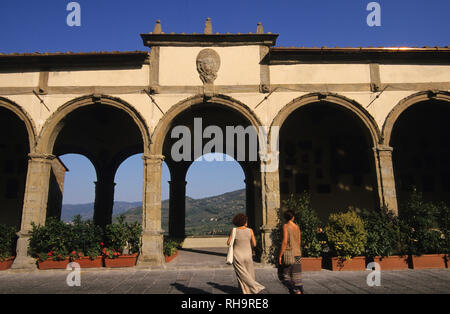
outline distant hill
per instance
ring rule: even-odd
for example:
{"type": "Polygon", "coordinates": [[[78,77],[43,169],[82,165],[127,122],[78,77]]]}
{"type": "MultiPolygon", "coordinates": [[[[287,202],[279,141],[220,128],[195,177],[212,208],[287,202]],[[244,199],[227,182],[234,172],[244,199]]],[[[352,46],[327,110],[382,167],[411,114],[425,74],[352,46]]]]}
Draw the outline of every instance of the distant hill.
{"type": "MultiPolygon", "coordinates": [[[[70,222],[73,218],[73,217],[80,214],[83,220],[92,219],[93,215],[94,203],[87,203],[85,204],[66,204],[62,205],[62,211],[61,220],[66,222],[70,222]]],[[[134,208],[138,206],[142,206],[142,202],[125,202],[119,201],[114,203],[113,208],[113,212],[119,214],[123,213],[127,211],[132,208],[134,208]]]]}
{"type": "MultiPolygon", "coordinates": [[[[231,221],[235,214],[241,212],[245,213],[245,189],[235,191],[226,193],[216,196],[198,199],[186,197],[186,235],[194,235],[227,234],[232,226],[231,221]]],[[[117,217],[122,214],[125,216],[125,221],[130,222],[142,222],[142,202],[115,202],[113,221],[116,221],[117,217]]],[[[89,204],[69,205],[63,205],[63,215],[62,220],[69,221],[77,214],[81,215],[83,219],[92,219],[93,203],[89,204]]],[[[162,227],[167,233],[168,229],[169,200],[162,201],[162,227]]]]}

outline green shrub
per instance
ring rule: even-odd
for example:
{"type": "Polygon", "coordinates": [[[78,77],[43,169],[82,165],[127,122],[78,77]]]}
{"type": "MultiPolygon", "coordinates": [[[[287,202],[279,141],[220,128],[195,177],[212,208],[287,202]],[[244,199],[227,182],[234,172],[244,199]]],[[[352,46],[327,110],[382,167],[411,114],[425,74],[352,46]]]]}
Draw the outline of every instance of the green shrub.
{"type": "Polygon", "coordinates": [[[443,248],[442,252],[448,254],[450,254],[450,207],[443,203],[440,203],[438,206],[439,213],[438,224],[444,238],[443,248]]]}
{"type": "Polygon", "coordinates": [[[118,217],[117,222],[110,224],[106,226],[105,231],[104,241],[106,247],[115,251],[124,254],[131,254],[140,252],[141,243],[142,227],[138,222],[131,224],[124,222],[125,217],[122,215],[118,217]]]}
{"type": "Polygon", "coordinates": [[[176,253],[178,249],[181,245],[181,240],[165,237],[163,243],[163,251],[165,256],[170,256],[176,253]]]}
{"type": "Polygon", "coordinates": [[[278,222],[274,229],[271,230],[270,237],[272,244],[269,250],[268,257],[267,255],[268,262],[272,264],[276,264],[278,263],[278,259],[279,253],[281,249],[282,238],[282,233],[283,219],[282,215],[283,211],[280,207],[277,211],[277,222],[278,222]]]}
{"type": "MultiPolygon", "coordinates": [[[[399,212],[401,221],[402,241],[404,245],[404,249],[405,253],[415,255],[443,253],[445,250],[445,236],[439,229],[438,219],[440,210],[439,207],[431,202],[424,201],[421,193],[414,188],[409,198],[405,204],[402,204],[399,212]]],[[[442,210],[444,216],[446,211],[442,210]]]]}
{"type": "Polygon", "coordinates": [[[5,259],[15,255],[17,239],[16,230],[16,228],[11,226],[0,224],[0,261],[6,260],[5,259]]]}
{"type": "Polygon", "coordinates": [[[398,251],[399,233],[398,220],[397,222],[396,216],[385,207],[378,210],[362,210],[361,216],[364,222],[364,226],[367,233],[367,240],[365,248],[365,252],[366,256],[372,258],[378,256],[385,257],[389,256],[398,251]]]}
{"type": "Polygon", "coordinates": [[[83,221],[82,222],[81,217],[82,216],[78,215],[74,217],[72,228],[72,236],[70,240],[70,251],[81,252],[84,256],[88,256],[93,259],[101,255],[101,245],[103,238],[103,231],[100,226],[95,225],[91,220],[83,221]]]}
{"type": "Polygon", "coordinates": [[[367,241],[367,233],[364,227],[364,223],[361,217],[360,217],[353,211],[347,211],[349,212],[332,214],[329,217],[329,221],[325,231],[332,254],[344,260],[350,259],[353,257],[363,255],[367,241]]]}
{"type": "Polygon", "coordinates": [[[128,229],[129,234],[128,237],[128,244],[129,252],[130,254],[139,253],[142,245],[141,236],[142,238],[142,225],[137,222],[133,222],[135,223],[127,223],[126,225],[128,229]]]}
{"type": "Polygon", "coordinates": [[[71,249],[71,240],[73,235],[71,226],[53,217],[49,217],[44,226],[32,224],[32,228],[28,251],[29,255],[44,261],[48,259],[57,260],[63,260],[68,256],[71,249]]]}
{"type": "Polygon", "coordinates": [[[317,234],[321,224],[320,220],[311,205],[310,195],[305,192],[298,196],[291,195],[287,200],[283,202],[284,206],[289,209],[295,212],[295,222],[298,224],[301,231],[301,238],[302,256],[307,257],[319,257],[321,254],[321,245],[319,242],[317,234]]]}

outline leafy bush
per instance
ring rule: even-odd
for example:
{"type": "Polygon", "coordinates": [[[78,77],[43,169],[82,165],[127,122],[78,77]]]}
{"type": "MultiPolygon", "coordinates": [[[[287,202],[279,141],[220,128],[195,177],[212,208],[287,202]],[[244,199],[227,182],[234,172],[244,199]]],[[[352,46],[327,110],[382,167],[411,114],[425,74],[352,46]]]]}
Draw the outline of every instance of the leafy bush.
{"type": "Polygon", "coordinates": [[[107,248],[103,248],[102,251],[102,253],[105,258],[112,259],[119,258],[117,257],[121,256],[121,252],[119,252],[113,249],[107,248]]]}
{"type": "Polygon", "coordinates": [[[364,226],[367,233],[367,240],[365,248],[365,252],[366,256],[372,258],[377,256],[386,257],[391,255],[398,250],[399,234],[399,229],[397,217],[385,207],[383,207],[379,210],[362,210],[361,216],[364,222],[364,226]]]}
{"type": "MultiPolygon", "coordinates": [[[[416,255],[428,254],[443,253],[445,249],[445,236],[439,229],[438,219],[440,210],[439,207],[431,202],[424,201],[421,193],[414,188],[407,202],[401,206],[399,214],[400,214],[401,223],[402,241],[404,244],[405,253],[416,255]]],[[[442,210],[444,216],[446,210],[442,210]]]]}
{"type": "Polygon", "coordinates": [[[49,217],[44,226],[32,224],[32,228],[28,251],[29,255],[44,261],[48,259],[57,260],[63,260],[68,256],[71,249],[71,240],[73,235],[71,226],[53,217],[49,217]]]}
{"type": "Polygon", "coordinates": [[[442,252],[448,254],[450,254],[450,210],[449,206],[448,206],[443,203],[438,204],[439,214],[438,224],[444,238],[443,248],[442,252]]]}
{"type": "Polygon", "coordinates": [[[178,249],[181,245],[181,243],[179,240],[171,238],[165,237],[163,243],[163,247],[164,255],[166,256],[170,256],[176,253],[178,249]]]}
{"type": "Polygon", "coordinates": [[[103,231],[100,226],[95,225],[92,220],[82,221],[80,217],[82,216],[78,215],[74,217],[72,228],[72,237],[70,240],[70,249],[77,252],[81,252],[84,256],[88,256],[92,259],[96,258],[97,256],[101,255],[101,245],[103,237],[103,231]]]}
{"type": "Polygon", "coordinates": [[[17,240],[16,229],[17,228],[1,224],[0,225],[0,261],[2,261],[10,257],[15,255],[16,247],[17,240]]]}
{"type": "Polygon", "coordinates": [[[138,222],[131,224],[124,222],[125,218],[122,214],[118,219],[117,223],[113,223],[106,226],[105,230],[105,234],[104,241],[106,247],[120,253],[125,254],[131,254],[140,252],[141,243],[142,227],[138,222]]]}
{"type": "Polygon", "coordinates": [[[310,195],[305,192],[298,196],[291,195],[287,200],[283,202],[286,208],[295,212],[295,222],[298,224],[301,231],[301,238],[302,256],[307,257],[319,257],[321,254],[321,245],[319,242],[317,234],[321,224],[320,220],[311,205],[310,195]]]}
{"type": "Polygon", "coordinates": [[[135,222],[131,224],[126,224],[129,233],[128,240],[128,244],[129,252],[130,254],[139,253],[142,245],[142,239],[141,241],[142,233],[142,225],[137,222],[135,222]]]}
{"type": "Polygon", "coordinates": [[[363,255],[367,241],[367,233],[364,227],[364,223],[361,217],[360,217],[353,211],[349,211],[344,213],[338,213],[330,215],[328,224],[325,230],[332,254],[344,260],[350,259],[353,257],[363,255]]]}
{"type": "Polygon", "coordinates": [[[272,243],[267,258],[269,263],[273,264],[277,264],[278,263],[278,259],[279,253],[281,249],[282,237],[282,233],[283,219],[282,215],[283,211],[280,207],[277,212],[277,219],[278,223],[277,224],[270,234],[270,239],[272,243]]]}

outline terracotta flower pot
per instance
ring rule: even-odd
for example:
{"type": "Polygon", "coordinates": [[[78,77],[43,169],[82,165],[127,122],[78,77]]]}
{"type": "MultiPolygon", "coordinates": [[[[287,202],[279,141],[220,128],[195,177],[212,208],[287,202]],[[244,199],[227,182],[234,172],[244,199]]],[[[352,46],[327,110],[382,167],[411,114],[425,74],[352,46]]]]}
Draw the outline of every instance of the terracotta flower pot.
{"type": "Polygon", "coordinates": [[[72,261],[79,264],[81,268],[98,268],[103,267],[103,260],[102,256],[98,256],[94,259],[91,259],[91,258],[87,256],[84,256],[82,257],[74,260],[72,261]]]}
{"type": "Polygon", "coordinates": [[[366,269],[366,258],[363,256],[358,256],[348,260],[342,260],[339,258],[335,257],[331,258],[331,270],[334,271],[362,271],[366,269]]]}
{"type": "Polygon", "coordinates": [[[320,257],[302,257],[301,261],[302,271],[321,271],[322,269],[322,258],[320,257]]]}
{"type": "Polygon", "coordinates": [[[42,261],[38,260],[38,267],[40,270],[57,269],[66,269],[67,266],[70,261],[69,262],[69,258],[64,259],[66,260],[56,261],[49,259],[45,261],[42,261]]]}
{"type": "Polygon", "coordinates": [[[108,258],[104,258],[105,267],[115,268],[118,267],[131,267],[135,266],[137,258],[137,254],[132,254],[130,255],[122,255],[116,258],[112,259],[108,258]]]}
{"type": "Polygon", "coordinates": [[[176,256],[177,258],[178,252],[179,251],[175,251],[177,252],[169,256],[165,256],[165,262],[168,263],[174,259],[176,256]]]}
{"type": "Polygon", "coordinates": [[[374,262],[378,263],[380,265],[381,271],[386,270],[395,270],[408,269],[410,265],[410,261],[408,257],[406,256],[391,256],[387,257],[376,257],[374,258],[374,262]]]}
{"type": "Polygon", "coordinates": [[[424,254],[426,255],[416,256],[415,255],[411,256],[411,260],[412,268],[415,269],[424,269],[441,268],[445,268],[446,266],[447,258],[445,254],[424,254]]]}
{"type": "Polygon", "coordinates": [[[15,258],[14,256],[7,258],[3,261],[0,261],[0,270],[6,270],[10,268],[15,258]]]}

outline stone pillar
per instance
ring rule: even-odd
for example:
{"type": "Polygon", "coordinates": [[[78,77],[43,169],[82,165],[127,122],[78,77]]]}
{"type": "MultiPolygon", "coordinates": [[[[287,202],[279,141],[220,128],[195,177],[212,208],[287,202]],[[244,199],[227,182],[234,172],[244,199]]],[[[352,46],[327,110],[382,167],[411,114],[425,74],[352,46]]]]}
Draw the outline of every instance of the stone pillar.
{"type": "Polygon", "coordinates": [[[246,188],[246,214],[248,217],[248,223],[249,227],[255,230],[256,226],[255,204],[254,203],[255,199],[254,198],[255,190],[254,186],[255,186],[253,179],[250,177],[248,177],[244,180],[246,188]]]}
{"type": "Polygon", "coordinates": [[[170,237],[181,238],[185,238],[185,225],[186,203],[186,182],[184,178],[180,179],[172,179],[174,180],[169,181],[170,187],[169,212],[169,233],[170,237]]]}
{"type": "Polygon", "coordinates": [[[65,173],[67,169],[60,159],[56,157],[52,161],[52,167],[50,175],[49,190],[47,206],[46,215],[48,217],[54,217],[61,220],[61,215],[63,196],[64,187],[65,173]]]}
{"type": "Polygon", "coordinates": [[[30,235],[32,228],[31,222],[37,225],[45,225],[49,189],[49,182],[52,164],[52,160],[56,157],[54,155],[44,154],[30,153],[29,156],[27,176],[25,190],[21,224],[21,229],[18,233],[18,237],[16,253],[16,258],[12,267],[15,269],[32,269],[36,267],[34,259],[27,255],[30,235]]]}
{"type": "Polygon", "coordinates": [[[261,184],[263,223],[261,229],[262,251],[262,262],[267,263],[270,261],[272,245],[272,233],[278,223],[278,212],[280,208],[279,174],[278,168],[271,167],[269,162],[263,161],[261,163],[261,184]],[[265,170],[271,170],[269,171],[264,171],[265,170]]]}
{"type": "Polygon", "coordinates": [[[115,190],[114,175],[110,173],[101,171],[99,174],[98,180],[95,182],[95,194],[94,211],[94,215],[93,219],[95,224],[100,226],[104,229],[106,225],[111,224],[112,220],[113,207],[114,203],[114,194],[115,190]]]}
{"type": "Polygon", "coordinates": [[[144,155],[143,158],[144,162],[143,191],[143,215],[142,226],[143,230],[142,241],[142,247],[138,262],[138,265],[145,266],[164,265],[163,246],[163,235],[164,231],[161,228],[161,174],[162,162],[165,156],[159,155],[144,155]]]}
{"type": "Polygon", "coordinates": [[[386,146],[381,146],[373,149],[375,156],[377,177],[379,200],[380,198],[380,205],[385,206],[396,215],[398,214],[398,207],[396,193],[395,179],[393,169],[392,154],[393,148],[386,146]]]}

